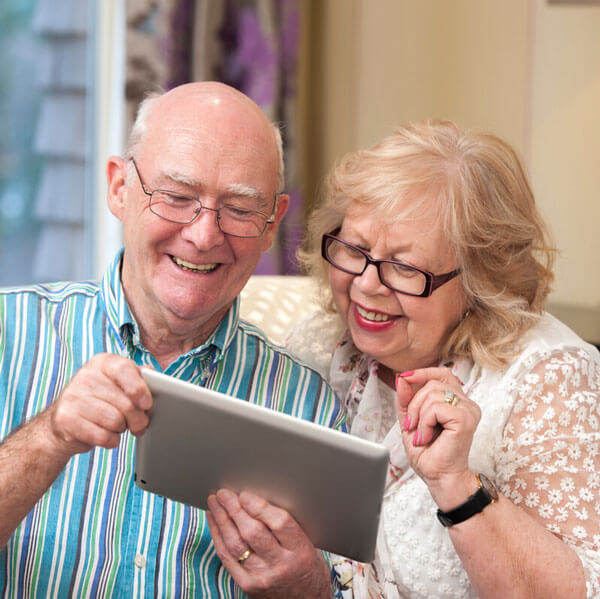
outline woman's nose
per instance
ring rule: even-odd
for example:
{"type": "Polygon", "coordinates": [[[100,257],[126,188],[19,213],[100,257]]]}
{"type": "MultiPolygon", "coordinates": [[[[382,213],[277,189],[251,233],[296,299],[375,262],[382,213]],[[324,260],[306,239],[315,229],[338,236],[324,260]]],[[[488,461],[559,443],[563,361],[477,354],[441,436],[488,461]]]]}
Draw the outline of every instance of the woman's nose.
{"type": "Polygon", "coordinates": [[[383,291],[388,292],[390,291],[380,280],[378,268],[375,264],[369,264],[361,275],[357,275],[355,278],[355,282],[364,293],[382,293],[383,291]]]}

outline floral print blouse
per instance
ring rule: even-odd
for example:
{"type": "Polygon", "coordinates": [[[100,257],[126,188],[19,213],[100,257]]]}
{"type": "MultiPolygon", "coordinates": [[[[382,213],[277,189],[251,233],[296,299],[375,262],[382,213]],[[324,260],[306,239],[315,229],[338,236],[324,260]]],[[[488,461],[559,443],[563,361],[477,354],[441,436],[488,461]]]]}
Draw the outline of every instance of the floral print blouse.
{"type": "MultiPolygon", "coordinates": [[[[487,474],[504,495],[540,521],[553,533],[575,550],[583,565],[589,599],[600,595],[600,353],[552,316],[545,314],[534,328],[527,332],[522,341],[521,351],[503,371],[495,371],[462,359],[453,363],[452,370],[464,384],[463,389],[481,407],[482,417],[474,437],[469,459],[471,470],[487,474]]],[[[448,535],[435,516],[436,507],[424,483],[409,467],[402,444],[400,427],[394,415],[394,392],[378,379],[376,361],[358,351],[347,334],[340,336],[339,324],[330,316],[319,313],[298,324],[287,340],[287,347],[327,376],[347,411],[349,429],[352,434],[382,443],[389,448],[391,456],[375,563],[359,564],[339,558],[337,566],[343,597],[362,599],[423,598],[471,598],[476,596],[448,535]]]]}

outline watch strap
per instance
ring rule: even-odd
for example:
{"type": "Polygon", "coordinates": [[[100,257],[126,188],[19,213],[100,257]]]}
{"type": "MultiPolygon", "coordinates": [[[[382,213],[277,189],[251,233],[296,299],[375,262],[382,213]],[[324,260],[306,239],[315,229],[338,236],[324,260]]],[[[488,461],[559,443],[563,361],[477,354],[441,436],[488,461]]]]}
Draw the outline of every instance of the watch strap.
{"type": "Polygon", "coordinates": [[[439,509],[437,511],[437,517],[443,526],[448,527],[466,520],[481,511],[494,500],[490,495],[483,487],[480,481],[480,486],[477,491],[470,496],[464,503],[453,509],[445,512],[439,509]]]}

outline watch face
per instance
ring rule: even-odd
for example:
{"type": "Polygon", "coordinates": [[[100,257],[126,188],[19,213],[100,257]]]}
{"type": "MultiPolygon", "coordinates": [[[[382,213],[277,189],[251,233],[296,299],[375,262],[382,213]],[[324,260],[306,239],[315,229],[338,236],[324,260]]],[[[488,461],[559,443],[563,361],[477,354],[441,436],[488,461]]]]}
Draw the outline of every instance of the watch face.
{"type": "Polygon", "coordinates": [[[477,475],[482,487],[486,492],[492,499],[494,501],[498,501],[498,492],[495,486],[485,475],[481,473],[477,475]]]}

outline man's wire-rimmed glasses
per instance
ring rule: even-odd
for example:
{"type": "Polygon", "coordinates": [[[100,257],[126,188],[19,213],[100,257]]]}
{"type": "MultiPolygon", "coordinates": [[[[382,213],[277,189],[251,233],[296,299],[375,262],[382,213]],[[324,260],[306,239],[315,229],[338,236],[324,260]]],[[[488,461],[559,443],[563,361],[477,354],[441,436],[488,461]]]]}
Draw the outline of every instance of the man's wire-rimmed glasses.
{"type": "Polygon", "coordinates": [[[250,210],[242,204],[227,203],[216,209],[205,206],[199,199],[160,189],[147,190],[135,161],[131,158],[143,191],[149,198],[149,208],[154,214],[167,221],[180,224],[189,224],[198,218],[202,210],[210,211],[215,213],[218,226],[222,233],[232,236],[246,238],[252,238],[261,237],[268,224],[273,224],[277,197],[275,197],[271,216],[255,210],[250,210]]]}
{"type": "Polygon", "coordinates": [[[383,285],[399,293],[419,297],[428,297],[439,287],[460,274],[461,270],[457,269],[447,273],[437,275],[396,260],[377,260],[372,258],[368,252],[337,237],[338,229],[322,236],[321,256],[329,263],[341,271],[357,276],[362,275],[371,263],[377,268],[379,279],[383,285]]]}

